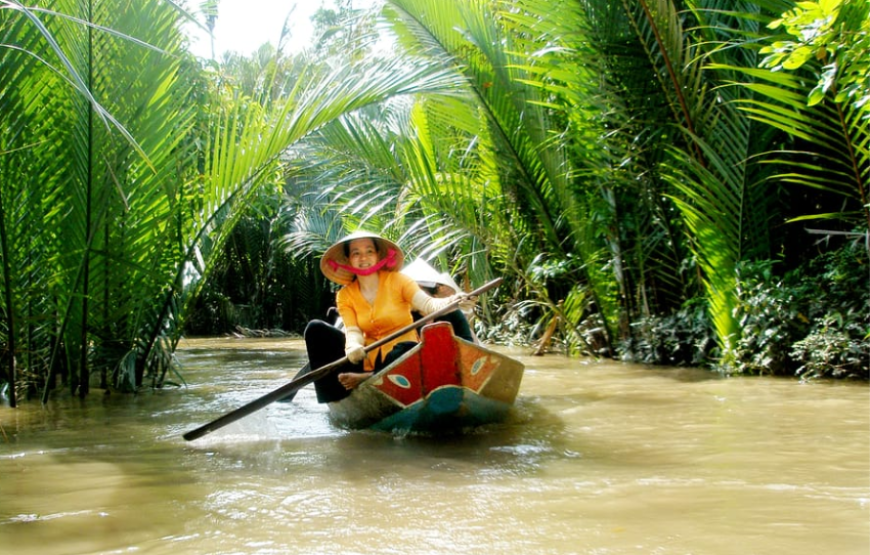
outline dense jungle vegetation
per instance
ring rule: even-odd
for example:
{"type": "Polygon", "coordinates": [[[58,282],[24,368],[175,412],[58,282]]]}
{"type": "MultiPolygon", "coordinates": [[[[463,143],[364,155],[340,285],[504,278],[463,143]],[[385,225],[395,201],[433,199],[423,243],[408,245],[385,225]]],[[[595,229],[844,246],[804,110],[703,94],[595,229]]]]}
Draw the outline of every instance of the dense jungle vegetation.
{"type": "Polygon", "coordinates": [[[287,53],[281,45],[207,61],[192,56],[182,25],[212,25],[220,15],[219,1],[115,0],[0,0],[0,379],[6,399],[42,396],[59,387],[82,397],[93,387],[132,391],[183,380],[172,356],[182,334],[224,334],[236,329],[301,331],[307,319],[322,316],[333,294],[317,269],[318,255],[337,238],[360,226],[380,231],[403,245],[409,259],[424,256],[470,289],[497,275],[506,278],[496,298],[481,299],[478,325],[485,338],[559,352],[670,365],[694,365],[725,373],[868,379],[870,360],[870,199],[870,4],[864,0],[390,0],[370,11],[355,10],[344,0],[317,13],[318,41],[303,53],[287,53]]]}

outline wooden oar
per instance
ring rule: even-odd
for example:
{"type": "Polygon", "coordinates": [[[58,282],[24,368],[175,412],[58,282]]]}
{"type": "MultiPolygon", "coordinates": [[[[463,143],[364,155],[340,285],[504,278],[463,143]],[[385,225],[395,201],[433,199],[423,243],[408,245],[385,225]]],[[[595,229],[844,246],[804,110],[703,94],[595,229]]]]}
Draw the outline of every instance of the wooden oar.
{"type": "MultiPolygon", "coordinates": [[[[327,375],[331,372],[349,362],[346,356],[338,360],[320,367],[306,374],[296,376],[293,380],[278,388],[206,424],[184,434],[183,438],[188,441],[194,440],[244,417],[278,400],[327,375]]],[[[365,347],[365,351],[369,352],[435,319],[456,309],[463,299],[469,297],[475,297],[499,285],[503,279],[498,278],[477,289],[458,298],[443,308],[421,318],[415,322],[365,347]]]]}
{"type": "MultiPolygon", "coordinates": [[[[310,363],[306,363],[296,374],[293,379],[295,379],[301,376],[310,372],[310,363]]],[[[286,396],[278,400],[280,402],[292,402],[298,392],[298,390],[292,392],[286,396]]]]}

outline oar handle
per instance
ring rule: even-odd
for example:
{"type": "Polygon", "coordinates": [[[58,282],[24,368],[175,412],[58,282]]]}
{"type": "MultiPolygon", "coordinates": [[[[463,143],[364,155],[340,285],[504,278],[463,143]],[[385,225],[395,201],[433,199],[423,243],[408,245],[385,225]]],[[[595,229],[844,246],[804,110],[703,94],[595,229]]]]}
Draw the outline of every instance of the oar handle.
{"type": "MultiPolygon", "coordinates": [[[[327,375],[337,368],[349,362],[346,356],[338,360],[320,367],[308,373],[298,376],[286,384],[202,426],[184,434],[183,438],[188,441],[194,440],[244,417],[282,398],[327,375]]],[[[454,300],[443,308],[423,317],[411,324],[365,347],[366,352],[372,351],[412,330],[416,329],[435,319],[456,309],[465,298],[478,296],[487,291],[497,286],[502,282],[502,278],[497,278],[475,290],[466,294],[461,294],[454,300]]]]}

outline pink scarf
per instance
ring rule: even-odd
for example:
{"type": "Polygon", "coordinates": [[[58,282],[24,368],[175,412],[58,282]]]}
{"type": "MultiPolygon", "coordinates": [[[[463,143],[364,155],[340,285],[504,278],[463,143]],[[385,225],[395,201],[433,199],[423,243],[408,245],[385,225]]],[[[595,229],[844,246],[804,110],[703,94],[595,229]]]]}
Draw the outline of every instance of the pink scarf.
{"type": "Polygon", "coordinates": [[[385,267],[394,268],[397,263],[397,251],[394,249],[389,249],[386,257],[382,259],[374,265],[368,268],[355,268],[349,265],[341,264],[332,259],[326,261],[335,272],[339,269],[345,270],[357,276],[367,276],[376,273],[385,267]]]}

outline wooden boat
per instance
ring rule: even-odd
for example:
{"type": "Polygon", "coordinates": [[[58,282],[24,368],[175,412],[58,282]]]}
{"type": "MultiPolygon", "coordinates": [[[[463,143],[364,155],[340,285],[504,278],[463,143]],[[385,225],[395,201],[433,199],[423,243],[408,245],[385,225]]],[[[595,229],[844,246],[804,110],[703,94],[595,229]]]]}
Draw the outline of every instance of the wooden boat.
{"type": "Polygon", "coordinates": [[[329,404],[330,417],[337,425],[354,429],[366,428],[385,431],[451,432],[500,421],[505,418],[516,397],[525,370],[522,363],[479,345],[455,337],[449,323],[439,322],[422,327],[421,342],[390,365],[363,382],[345,399],[329,404]]]}

